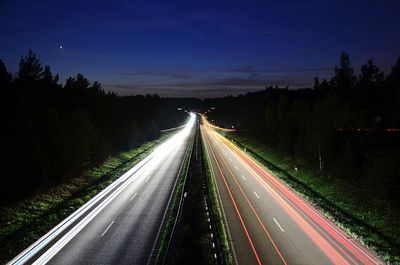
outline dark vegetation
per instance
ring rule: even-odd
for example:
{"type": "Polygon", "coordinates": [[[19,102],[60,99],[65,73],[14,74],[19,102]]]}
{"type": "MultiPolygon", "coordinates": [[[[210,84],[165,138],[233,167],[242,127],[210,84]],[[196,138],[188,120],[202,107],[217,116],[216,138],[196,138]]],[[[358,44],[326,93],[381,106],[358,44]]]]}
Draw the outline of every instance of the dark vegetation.
{"type": "Polygon", "coordinates": [[[0,208],[0,264],[4,264],[34,242],[52,228],[113,182],[147,156],[155,147],[175,132],[163,132],[159,138],[145,143],[138,147],[126,152],[122,152],[115,156],[110,157],[102,164],[93,168],[81,175],[52,187],[35,195],[7,205],[0,208]]]}
{"type": "Polygon", "coordinates": [[[400,222],[400,183],[399,179],[400,151],[400,57],[386,77],[371,59],[362,67],[359,76],[354,73],[348,54],[342,53],[339,66],[336,66],[334,75],[331,79],[320,82],[316,77],[314,89],[291,90],[287,88],[268,87],[263,91],[238,96],[206,100],[207,105],[216,109],[208,113],[208,119],[223,127],[235,127],[240,135],[252,140],[255,146],[264,146],[267,152],[281,158],[294,168],[309,169],[310,174],[324,183],[329,183],[333,190],[337,185],[345,187],[343,196],[351,199],[360,215],[365,217],[365,222],[379,229],[394,247],[394,251],[397,256],[400,248],[400,222]],[[380,220],[367,220],[370,213],[379,216],[380,220]]]}
{"type": "Polygon", "coordinates": [[[174,189],[171,199],[171,205],[168,205],[168,211],[167,218],[163,227],[161,238],[156,256],[154,263],[158,265],[162,264],[166,261],[173,238],[175,234],[176,224],[180,214],[181,210],[184,191],[192,154],[194,142],[194,138],[193,136],[185,152],[181,166],[180,166],[178,178],[176,183],[174,189]]]}
{"type": "Polygon", "coordinates": [[[158,137],[161,129],[181,125],[187,115],[182,111],[176,111],[182,101],[171,99],[160,99],[157,95],[135,96],[120,96],[103,90],[98,82],[92,83],[81,74],[68,78],[64,85],[60,84],[58,75],[53,75],[48,65],[43,68],[39,60],[30,49],[27,56],[21,57],[18,72],[14,75],[10,74],[0,59],[0,110],[1,120],[0,141],[0,201],[5,202],[23,198],[40,190],[45,190],[53,185],[73,178],[94,166],[100,164],[108,157],[138,146],[144,142],[158,137]]]}
{"type": "MultiPolygon", "coordinates": [[[[207,191],[206,190],[208,204],[210,209],[210,217],[214,228],[215,226],[216,241],[220,251],[221,264],[233,264],[233,254],[229,244],[229,240],[227,232],[227,228],[225,222],[217,189],[216,184],[210,165],[209,158],[206,151],[206,141],[202,135],[201,145],[203,164],[206,177],[207,191]]],[[[200,124],[202,121],[200,118],[200,124]]]]}
{"type": "Polygon", "coordinates": [[[198,127],[197,129],[195,141],[187,173],[186,184],[183,192],[187,192],[187,197],[184,197],[182,210],[180,215],[179,215],[174,236],[170,246],[165,264],[226,264],[223,262],[219,262],[214,258],[215,248],[212,247],[213,238],[209,237],[212,231],[209,227],[210,223],[206,214],[205,202],[206,200],[205,187],[207,189],[205,171],[203,160],[202,149],[198,127]]]}

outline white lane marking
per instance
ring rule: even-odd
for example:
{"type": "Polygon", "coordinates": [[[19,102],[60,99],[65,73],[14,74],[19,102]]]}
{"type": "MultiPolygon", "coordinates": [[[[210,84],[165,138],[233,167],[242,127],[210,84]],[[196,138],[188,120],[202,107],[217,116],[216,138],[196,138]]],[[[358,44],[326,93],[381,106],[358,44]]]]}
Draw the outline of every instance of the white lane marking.
{"type": "Polygon", "coordinates": [[[150,177],[147,177],[145,181],[147,183],[149,181],[150,177]]]}
{"type": "Polygon", "coordinates": [[[142,181],[142,177],[141,172],[151,169],[153,164],[158,163],[169,148],[174,149],[177,143],[180,143],[182,139],[188,136],[194,122],[189,122],[187,127],[156,148],[153,152],[131,169],[124,174],[109,186],[72,214],[29,247],[11,261],[10,263],[16,263],[20,264],[24,263],[40,251],[58,236],[65,232],[66,234],[63,236],[42,254],[33,264],[45,264],[53,257],[69,242],[116,197],[132,182],[138,185],[137,180],[142,181]],[[71,228],[70,225],[82,217],[84,218],[71,228]],[[94,205],[99,202],[101,203],[97,206],[94,205]]]}
{"type": "Polygon", "coordinates": [[[132,201],[137,195],[137,193],[135,193],[130,199],[129,201],[132,201]]]}
{"type": "Polygon", "coordinates": [[[214,249],[215,247],[215,243],[213,241],[212,246],[214,249]]]}
{"type": "Polygon", "coordinates": [[[282,232],[286,232],[285,231],[274,217],[273,219],[282,232]]]}
{"type": "Polygon", "coordinates": [[[244,175],[242,175],[243,180],[247,181],[246,180],[246,179],[244,175]]]}
{"type": "Polygon", "coordinates": [[[253,190],[254,195],[259,199],[260,198],[258,194],[254,191],[253,190]]]}
{"type": "Polygon", "coordinates": [[[101,235],[102,238],[113,224],[114,222],[114,220],[113,220],[101,235]]]}

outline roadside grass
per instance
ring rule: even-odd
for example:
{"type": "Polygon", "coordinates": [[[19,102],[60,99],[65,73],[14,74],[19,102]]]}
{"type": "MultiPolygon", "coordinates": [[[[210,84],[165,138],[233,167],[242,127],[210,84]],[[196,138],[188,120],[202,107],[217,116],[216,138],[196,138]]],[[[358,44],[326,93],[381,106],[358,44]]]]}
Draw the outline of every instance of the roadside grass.
{"type": "Polygon", "coordinates": [[[204,186],[206,180],[204,172],[203,156],[197,157],[197,154],[202,151],[198,137],[195,140],[196,149],[196,156],[192,155],[189,166],[188,172],[184,186],[184,190],[189,195],[185,197],[182,209],[178,216],[172,242],[168,250],[167,257],[165,264],[197,264],[208,265],[225,264],[225,259],[221,260],[214,256],[219,253],[220,237],[215,233],[212,234],[216,236],[211,238],[210,233],[213,229],[209,227],[215,222],[208,218],[213,218],[213,212],[209,203],[207,186],[204,186]]]}
{"type": "Polygon", "coordinates": [[[364,201],[361,201],[357,195],[360,191],[353,187],[339,180],[319,175],[319,173],[309,168],[299,168],[295,169],[295,165],[293,161],[282,156],[251,139],[234,132],[232,133],[222,133],[227,138],[233,140],[236,145],[242,149],[246,148],[246,152],[278,178],[321,211],[324,215],[335,223],[358,241],[381,257],[384,262],[390,264],[400,264],[400,227],[393,225],[388,225],[383,216],[384,209],[379,209],[368,207],[364,201]]]}
{"type": "Polygon", "coordinates": [[[210,166],[209,158],[206,151],[205,140],[202,134],[201,138],[203,153],[203,160],[205,165],[205,169],[210,199],[211,201],[211,205],[213,208],[218,230],[224,253],[225,260],[226,264],[231,265],[233,264],[233,257],[231,249],[229,243],[229,238],[227,233],[227,229],[224,218],[222,212],[221,205],[217,191],[216,186],[215,180],[210,166]]]}
{"type": "Polygon", "coordinates": [[[186,150],[182,166],[179,173],[178,179],[173,196],[172,200],[172,204],[168,210],[167,216],[167,220],[162,231],[161,239],[159,247],[156,255],[155,264],[159,265],[163,264],[164,258],[171,238],[178,212],[180,202],[182,195],[183,190],[188,172],[194,141],[194,137],[192,137],[191,141],[187,150],[186,150]]]}
{"type": "Polygon", "coordinates": [[[30,197],[15,203],[10,203],[0,207],[0,264],[5,263],[38,239],[44,234],[105,188],[149,154],[159,144],[170,136],[175,132],[162,132],[159,138],[147,142],[136,148],[109,158],[101,165],[93,168],[85,173],[70,180],[47,189],[47,190],[38,191],[30,197]]]}

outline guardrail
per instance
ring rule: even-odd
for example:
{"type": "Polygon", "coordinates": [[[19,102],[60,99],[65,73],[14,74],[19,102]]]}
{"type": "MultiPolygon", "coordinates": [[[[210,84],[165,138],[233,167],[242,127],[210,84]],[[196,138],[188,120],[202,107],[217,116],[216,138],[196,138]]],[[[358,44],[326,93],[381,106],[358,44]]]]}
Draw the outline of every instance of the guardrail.
{"type": "MultiPolygon", "coordinates": [[[[178,208],[174,222],[173,228],[172,228],[170,237],[169,238],[165,253],[161,264],[165,264],[169,255],[172,242],[175,236],[175,233],[178,221],[182,211],[184,198],[184,193],[186,185],[186,181],[190,162],[192,157],[194,142],[196,140],[191,140],[191,142],[189,145],[187,151],[186,149],[185,157],[181,165],[181,167],[178,174],[180,176],[181,172],[185,165],[187,163],[187,167],[185,172],[184,173],[184,181],[182,187],[182,191],[180,195],[179,205],[178,208]]],[[[197,130],[194,136],[192,138],[196,138],[197,130]]]]}

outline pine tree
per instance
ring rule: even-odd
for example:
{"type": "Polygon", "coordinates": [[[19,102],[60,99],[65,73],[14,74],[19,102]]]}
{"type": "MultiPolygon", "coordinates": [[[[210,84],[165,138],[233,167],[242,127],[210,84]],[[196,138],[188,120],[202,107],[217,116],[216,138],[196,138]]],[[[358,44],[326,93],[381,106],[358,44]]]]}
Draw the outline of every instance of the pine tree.
{"type": "Polygon", "coordinates": [[[335,66],[335,75],[332,79],[331,82],[336,89],[341,90],[347,90],[353,88],[354,83],[356,78],[355,77],[353,73],[354,71],[352,67],[351,66],[350,58],[348,54],[346,52],[342,52],[341,54],[340,61],[340,66],[335,66]]]}
{"type": "Polygon", "coordinates": [[[40,62],[35,53],[33,53],[32,49],[28,49],[28,54],[26,57],[22,56],[19,64],[18,79],[24,81],[31,81],[40,80],[42,76],[42,71],[43,69],[40,62]]]}

